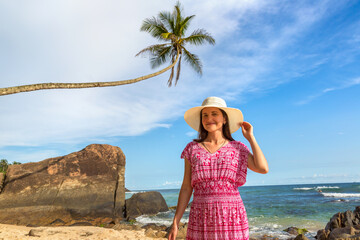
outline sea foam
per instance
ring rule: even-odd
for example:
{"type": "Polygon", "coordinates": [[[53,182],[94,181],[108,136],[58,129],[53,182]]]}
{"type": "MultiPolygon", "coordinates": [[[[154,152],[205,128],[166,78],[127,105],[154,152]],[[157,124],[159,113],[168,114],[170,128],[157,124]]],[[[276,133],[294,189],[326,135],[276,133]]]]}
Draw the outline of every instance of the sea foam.
{"type": "Polygon", "coordinates": [[[302,187],[304,188],[293,188],[293,190],[300,190],[305,191],[312,190],[315,188],[302,187]]]}
{"type": "Polygon", "coordinates": [[[360,198],[360,193],[321,193],[322,195],[326,197],[343,198],[360,198]]]}
{"type": "Polygon", "coordinates": [[[338,189],[341,187],[335,186],[319,186],[315,187],[307,187],[293,188],[293,190],[302,191],[316,190],[325,189],[338,189]]]}
{"type": "Polygon", "coordinates": [[[320,186],[316,187],[316,189],[338,189],[341,187],[335,186],[320,186]]]}

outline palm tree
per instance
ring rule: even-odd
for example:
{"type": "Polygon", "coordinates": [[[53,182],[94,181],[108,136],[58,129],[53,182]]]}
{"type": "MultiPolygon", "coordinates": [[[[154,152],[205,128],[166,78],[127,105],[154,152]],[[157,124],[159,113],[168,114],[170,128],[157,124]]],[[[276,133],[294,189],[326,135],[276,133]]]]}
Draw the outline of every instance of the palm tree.
{"type": "Polygon", "coordinates": [[[165,43],[150,46],[140,51],[136,56],[145,54],[149,54],[151,66],[153,68],[157,67],[170,60],[171,64],[167,67],[154,73],[137,78],[128,80],[105,82],[71,83],[45,83],[17,86],[14,87],[0,88],[0,96],[24,92],[48,89],[81,88],[104,87],[123,85],[135,83],[161,74],[171,69],[168,85],[170,88],[174,75],[175,64],[177,63],[176,79],[175,86],[178,81],[180,75],[182,55],[186,61],[197,73],[202,74],[202,66],[198,56],[189,52],[185,47],[187,43],[195,45],[201,45],[207,42],[213,45],[215,42],[214,38],[208,33],[202,29],[195,30],[190,36],[185,37],[185,32],[188,28],[191,21],[196,15],[189,16],[184,18],[182,15],[182,9],[180,3],[177,2],[172,13],[163,11],[159,13],[157,18],[153,17],[148,19],[145,19],[141,27],[141,31],[147,32],[157,39],[165,43]]]}
{"type": "Polygon", "coordinates": [[[215,44],[215,41],[213,37],[203,29],[197,29],[189,36],[185,38],[185,33],[188,28],[191,21],[196,15],[192,15],[184,18],[182,16],[182,9],[179,2],[177,2],[172,13],[168,12],[160,12],[157,18],[153,17],[144,21],[141,30],[149,33],[158,40],[168,42],[163,44],[158,44],[150,46],[140,51],[136,56],[147,53],[150,55],[151,68],[155,68],[170,60],[172,64],[171,73],[168,82],[169,88],[172,84],[174,73],[175,65],[178,60],[175,85],[176,85],[180,77],[181,63],[182,55],[186,61],[197,73],[202,74],[202,65],[198,56],[189,52],[185,47],[185,44],[201,45],[207,42],[211,44],[215,44]],[[177,59],[180,55],[180,60],[177,59]]]}

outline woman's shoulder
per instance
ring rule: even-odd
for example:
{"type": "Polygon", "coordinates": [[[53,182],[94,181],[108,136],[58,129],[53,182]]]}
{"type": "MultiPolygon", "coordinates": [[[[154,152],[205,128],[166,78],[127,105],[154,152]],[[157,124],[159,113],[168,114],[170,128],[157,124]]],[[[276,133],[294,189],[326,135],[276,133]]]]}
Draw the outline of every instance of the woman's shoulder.
{"type": "Polygon", "coordinates": [[[191,142],[189,142],[184,149],[181,155],[181,158],[187,158],[188,160],[191,159],[191,155],[193,154],[195,149],[196,149],[197,143],[198,142],[193,141],[191,142]]]}
{"type": "Polygon", "coordinates": [[[233,141],[229,142],[231,143],[233,147],[238,149],[241,150],[245,150],[249,151],[248,148],[243,142],[239,141],[233,141]]]}
{"type": "Polygon", "coordinates": [[[196,141],[192,141],[188,143],[187,144],[185,148],[191,148],[195,146],[197,146],[198,143],[196,141]]]}

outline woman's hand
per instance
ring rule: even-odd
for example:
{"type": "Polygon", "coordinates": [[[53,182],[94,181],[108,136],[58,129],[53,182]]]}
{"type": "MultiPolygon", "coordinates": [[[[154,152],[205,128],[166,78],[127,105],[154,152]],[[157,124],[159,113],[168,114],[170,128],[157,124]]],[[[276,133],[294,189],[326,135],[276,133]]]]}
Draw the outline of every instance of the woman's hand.
{"type": "Polygon", "coordinates": [[[175,240],[178,232],[178,228],[177,225],[173,224],[168,236],[168,240],[175,240]]]}
{"type": "Polygon", "coordinates": [[[264,174],[268,172],[269,170],[267,161],[255,138],[253,134],[253,128],[251,124],[247,122],[242,122],[244,123],[239,123],[239,125],[242,129],[243,136],[248,140],[251,146],[253,153],[253,154],[249,153],[248,158],[248,168],[256,172],[264,174]]]}
{"type": "Polygon", "coordinates": [[[249,122],[245,122],[245,121],[241,123],[239,123],[240,128],[241,127],[243,135],[250,143],[251,138],[255,137],[253,135],[253,127],[249,122]]]}

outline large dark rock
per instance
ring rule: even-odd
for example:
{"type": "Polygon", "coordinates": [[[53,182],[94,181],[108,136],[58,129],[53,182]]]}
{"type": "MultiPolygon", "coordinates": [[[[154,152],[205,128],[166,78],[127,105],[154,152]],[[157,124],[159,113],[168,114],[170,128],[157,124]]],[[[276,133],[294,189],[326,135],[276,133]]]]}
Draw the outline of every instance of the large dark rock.
{"type": "Polygon", "coordinates": [[[61,157],[47,159],[40,162],[9,166],[0,196],[0,223],[26,225],[30,224],[37,225],[49,225],[55,221],[59,222],[63,221],[65,226],[80,222],[90,222],[95,225],[100,222],[107,222],[114,218],[123,218],[123,210],[125,203],[124,178],[125,174],[125,156],[119,147],[108,145],[93,144],[80,151],[61,157]]]}
{"type": "Polygon", "coordinates": [[[149,191],[151,192],[138,193],[134,194],[130,198],[126,200],[126,209],[125,214],[127,219],[133,219],[141,215],[148,214],[156,214],[160,212],[168,211],[168,207],[165,200],[162,195],[158,192],[154,191],[149,191]]]}
{"type": "Polygon", "coordinates": [[[296,240],[309,240],[304,234],[300,234],[298,235],[293,239],[296,240]]]}
{"type": "Polygon", "coordinates": [[[351,236],[356,234],[355,229],[352,227],[346,227],[342,228],[337,228],[330,232],[329,239],[333,240],[334,239],[343,239],[350,238],[351,236]]]}
{"type": "Polygon", "coordinates": [[[342,219],[342,226],[347,227],[352,227],[354,226],[353,221],[355,218],[355,214],[351,211],[349,210],[343,213],[343,215],[344,215],[342,219]]]}
{"type": "Polygon", "coordinates": [[[316,236],[317,240],[327,240],[330,233],[330,230],[327,230],[323,229],[318,231],[316,236]]]}
{"type": "Polygon", "coordinates": [[[351,239],[355,239],[360,240],[360,206],[358,206],[353,212],[348,210],[348,211],[342,213],[338,213],[334,214],[323,230],[318,230],[316,238],[319,240],[330,240],[351,239]]]}
{"type": "Polygon", "coordinates": [[[333,229],[340,228],[341,226],[341,221],[342,223],[341,217],[342,219],[342,214],[340,213],[336,213],[336,215],[335,213],[327,224],[325,228],[325,230],[327,230],[332,231],[333,229]]]}

